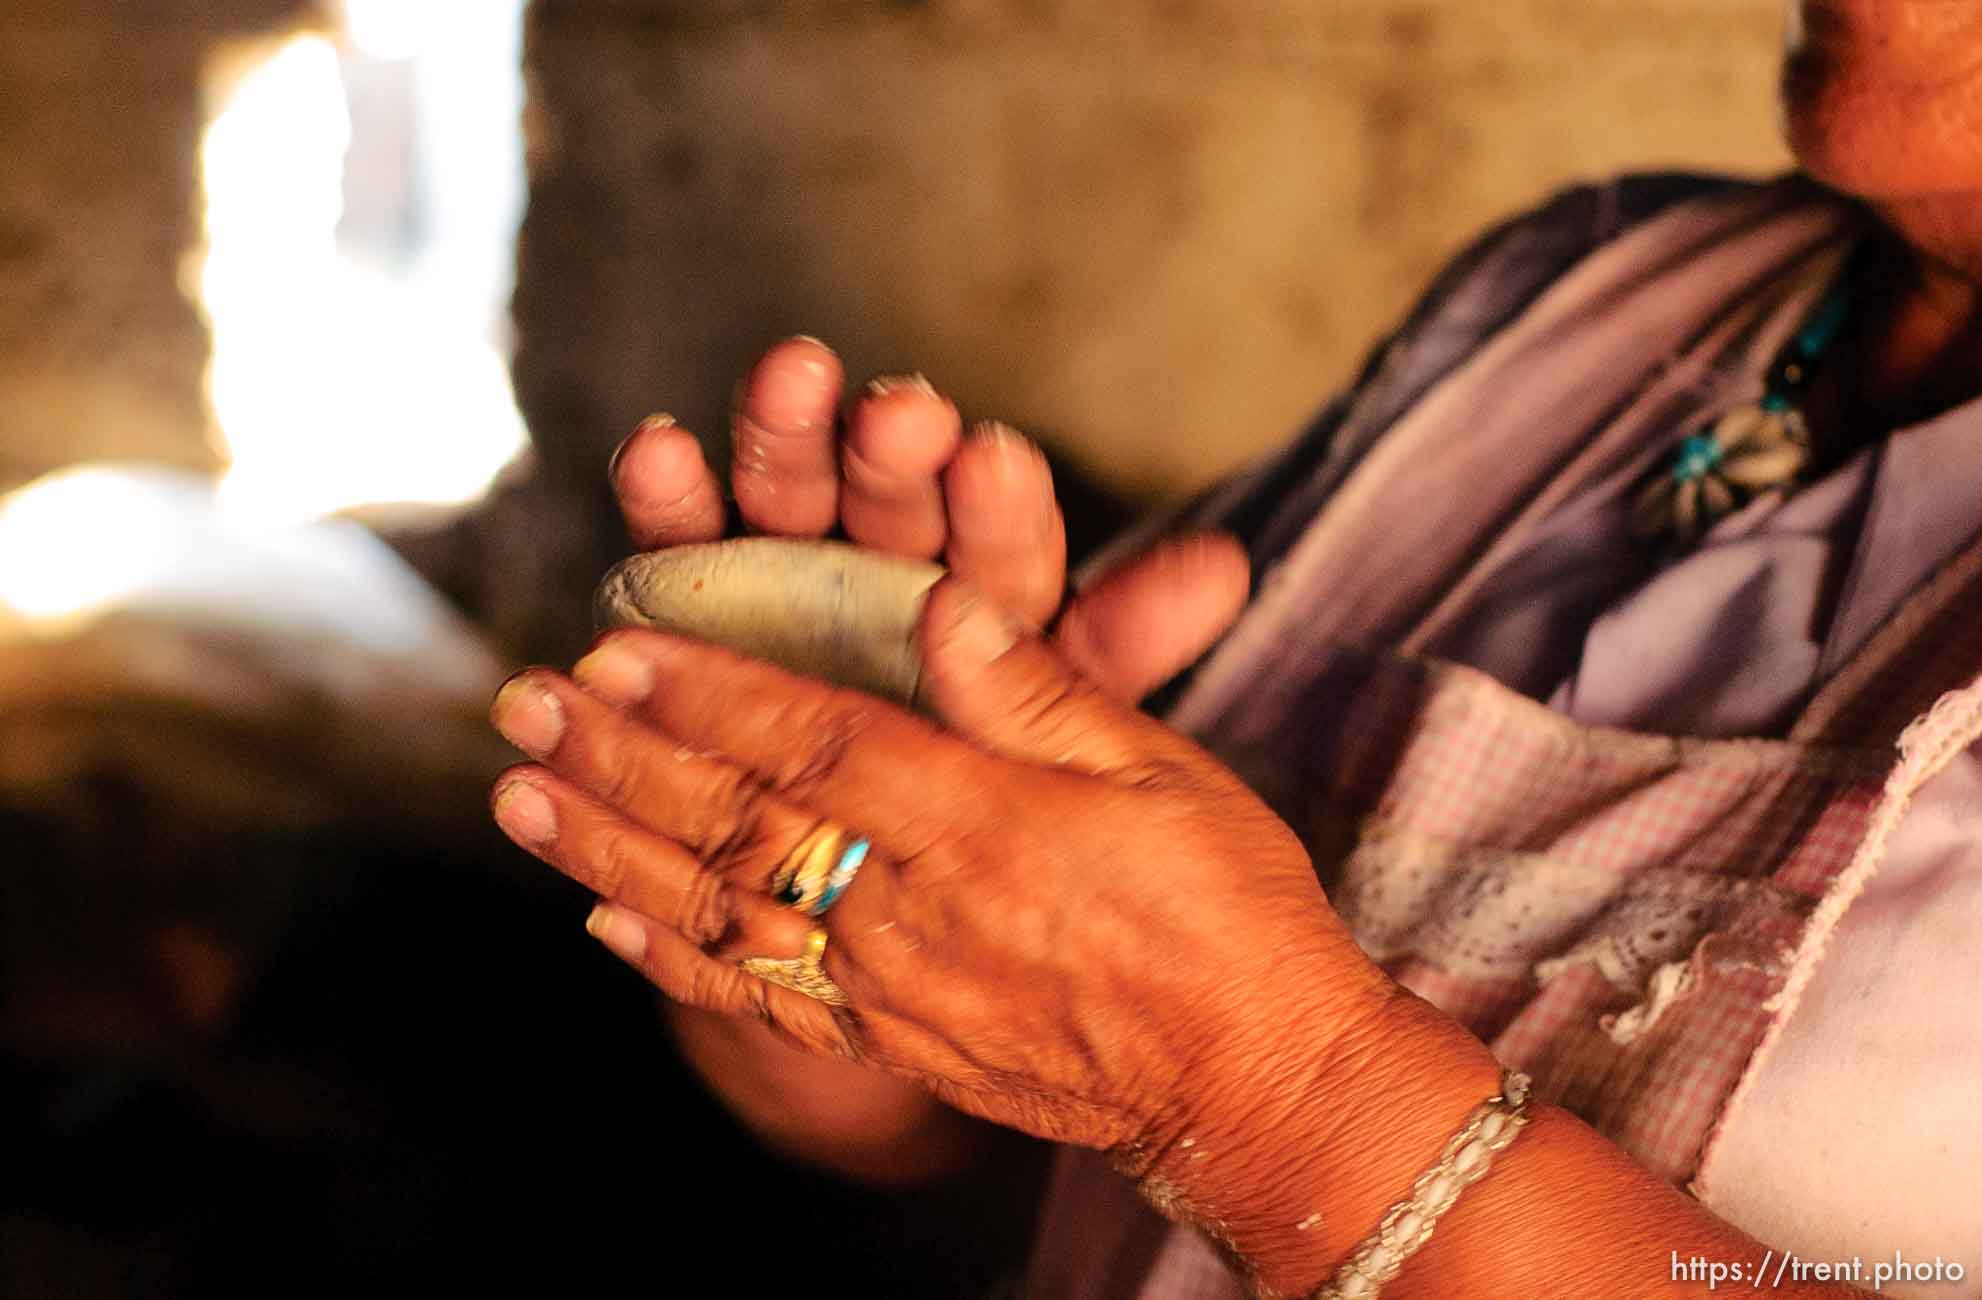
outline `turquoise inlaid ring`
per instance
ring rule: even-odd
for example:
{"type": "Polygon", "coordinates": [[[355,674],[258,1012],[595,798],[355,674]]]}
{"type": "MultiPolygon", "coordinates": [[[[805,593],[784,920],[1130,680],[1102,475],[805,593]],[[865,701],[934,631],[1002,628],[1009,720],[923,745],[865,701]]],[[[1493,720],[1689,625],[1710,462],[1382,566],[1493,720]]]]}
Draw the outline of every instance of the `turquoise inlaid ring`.
{"type": "Polygon", "coordinates": [[[1672,474],[1675,481],[1682,482],[1704,477],[1720,464],[1725,453],[1712,433],[1689,436],[1681,444],[1673,466],[1672,474]]]}
{"type": "Polygon", "coordinates": [[[820,917],[835,904],[852,882],[866,858],[871,846],[866,838],[858,838],[847,845],[829,874],[818,899],[807,910],[809,915],[820,917]]]}

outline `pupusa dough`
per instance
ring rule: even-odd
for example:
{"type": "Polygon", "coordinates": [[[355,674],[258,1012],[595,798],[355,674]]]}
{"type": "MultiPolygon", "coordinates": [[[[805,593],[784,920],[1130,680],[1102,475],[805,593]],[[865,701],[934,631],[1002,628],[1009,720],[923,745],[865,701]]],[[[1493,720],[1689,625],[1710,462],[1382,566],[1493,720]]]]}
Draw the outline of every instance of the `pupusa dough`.
{"type": "Polygon", "coordinates": [[[925,594],[946,572],[941,566],[836,542],[762,537],[676,547],[628,558],[608,573],[594,597],[599,627],[651,627],[695,637],[808,675],[912,704],[921,668],[914,635],[925,594]]]}

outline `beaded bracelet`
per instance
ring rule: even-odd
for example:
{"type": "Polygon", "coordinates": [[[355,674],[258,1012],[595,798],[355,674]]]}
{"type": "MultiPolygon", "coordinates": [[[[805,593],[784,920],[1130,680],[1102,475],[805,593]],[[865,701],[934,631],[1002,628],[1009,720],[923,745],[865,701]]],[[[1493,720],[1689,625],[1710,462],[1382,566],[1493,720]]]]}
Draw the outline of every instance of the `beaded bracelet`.
{"type": "Polygon", "coordinates": [[[1410,1197],[1392,1206],[1372,1235],[1345,1262],[1333,1279],[1312,1295],[1312,1300],[1370,1300],[1430,1238],[1436,1223],[1462,1191],[1485,1176],[1493,1155],[1508,1145],[1530,1119],[1526,1111],[1531,1080],[1520,1072],[1504,1072],[1501,1093],[1473,1109],[1464,1126],[1445,1144],[1437,1163],[1417,1178],[1410,1197]]]}

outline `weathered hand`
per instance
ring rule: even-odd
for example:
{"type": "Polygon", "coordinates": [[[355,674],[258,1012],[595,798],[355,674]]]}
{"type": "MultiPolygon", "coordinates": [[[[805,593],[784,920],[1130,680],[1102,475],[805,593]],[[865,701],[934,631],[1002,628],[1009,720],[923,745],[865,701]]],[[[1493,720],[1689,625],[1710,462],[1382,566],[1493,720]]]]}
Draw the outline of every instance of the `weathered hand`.
{"type": "Polygon", "coordinates": [[[933,590],[924,616],[925,695],[942,727],[858,692],[835,689],[705,645],[642,630],[609,634],[568,678],[543,669],[518,676],[496,704],[498,726],[542,763],[506,773],[494,794],[498,819],[521,844],[609,900],[594,917],[593,932],[675,1000],[725,1014],[759,1017],[808,1049],[864,1058],[923,1082],[960,1109],[1046,1137],[1099,1147],[1169,1142],[1184,1132],[1232,1131],[1249,1121],[1249,1091],[1285,1042],[1276,1008],[1302,1019],[1299,1047],[1311,1067],[1384,996],[1389,983],[1362,957],[1325,903],[1300,841],[1228,772],[1189,742],[1095,689],[1050,646],[954,576],[933,590]],[[824,968],[851,999],[843,1012],[741,973],[742,956],[795,957],[814,922],[767,897],[774,867],[823,818],[872,839],[873,851],[843,900],[820,921],[831,935],[824,968]]]}
{"type": "MultiPolygon", "coordinates": [[[[1004,607],[1037,627],[1053,623],[1055,641],[1069,660],[1104,690],[1119,698],[1137,700],[1195,659],[1227,628],[1247,598],[1247,562],[1242,548],[1225,536],[1202,536],[1163,542],[1091,583],[1065,603],[1065,535],[1048,464],[1035,446],[1002,424],[983,424],[965,435],[956,406],[920,378],[878,380],[855,397],[840,420],[844,375],[836,355],[816,340],[798,337],[769,349],[740,387],[733,425],[732,489],[743,520],[759,532],[800,537],[824,535],[838,524],[853,541],[881,550],[945,561],[1004,607]]],[[[612,483],[636,545],[653,548],[716,540],[726,525],[722,491],[692,434],[659,417],[636,429],[613,460],[612,483]]]]}

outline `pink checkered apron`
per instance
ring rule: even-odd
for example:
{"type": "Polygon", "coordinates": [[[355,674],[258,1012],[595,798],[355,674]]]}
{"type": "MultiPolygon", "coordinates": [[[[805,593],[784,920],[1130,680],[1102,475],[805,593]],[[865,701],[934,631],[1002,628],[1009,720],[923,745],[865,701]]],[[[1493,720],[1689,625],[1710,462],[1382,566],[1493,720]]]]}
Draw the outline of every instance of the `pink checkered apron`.
{"type": "Polygon", "coordinates": [[[1478,673],[1422,660],[1344,653],[1314,682],[1317,695],[1339,701],[1308,739],[1303,771],[1326,774],[1299,827],[1310,843],[1353,841],[1331,886],[1333,901],[1366,950],[1396,978],[1480,1034],[1504,1063],[1533,1073],[1541,1096],[1575,1111],[1660,1176],[1684,1184],[1696,1171],[1724,1108],[1810,973],[1837,919],[1874,868],[1910,795],[1982,731],[1982,546],[1949,566],[1811,705],[1787,741],[1696,741],[1582,726],[1478,673]]]}

